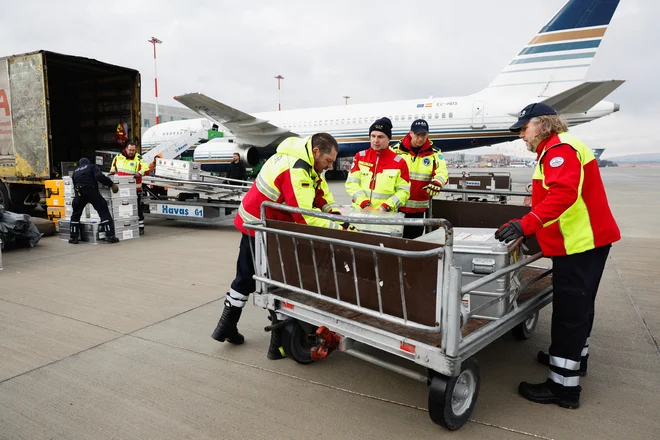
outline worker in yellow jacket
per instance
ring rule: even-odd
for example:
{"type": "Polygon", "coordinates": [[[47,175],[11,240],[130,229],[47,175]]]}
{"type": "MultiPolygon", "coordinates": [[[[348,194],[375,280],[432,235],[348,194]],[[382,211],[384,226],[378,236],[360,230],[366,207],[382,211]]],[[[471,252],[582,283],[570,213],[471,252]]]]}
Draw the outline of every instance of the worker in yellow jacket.
{"type": "Polygon", "coordinates": [[[136,150],[136,143],[129,141],[123,151],[114,158],[110,170],[110,174],[116,174],[119,176],[133,176],[136,180],[136,186],[138,210],[139,222],[139,231],[140,235],[144,235],[144,218],[141,200],[142,196],[142,177],[149,172],[150,166],[136,150]]]}
{"type": "Polygon", "coordinates": [[[376,120],[371,126],[369,131],[371,147],[356,154],[351,170],[346,182],[345,187],[353,202],[354,208],[367,209],[376,209],[387,212],[396,212],[400,207],[404,206],[410,196],[410,181],[408,167],[404,159],[389,148],[392,126],[391,121],[385,117],[376,120]]]}
{"type": "MultiPolygon", "coordinates": [[[[406,218],[423,218],[430,204],[430,199],[439,193],[448,180],[448,172],[446,162],[441,151],[428,139],[429,126],[426,120],[418,119],[411,124],[411,130],[401,141],[391,147],[393,151],[402,157],[406,162],[409,170],[411,186],[410,197],[403,207],[398,210],[404,212],[406,218]]],[[[403,238],[415,239],[424,233],[424,226],[404,226],[403,238]]]]}

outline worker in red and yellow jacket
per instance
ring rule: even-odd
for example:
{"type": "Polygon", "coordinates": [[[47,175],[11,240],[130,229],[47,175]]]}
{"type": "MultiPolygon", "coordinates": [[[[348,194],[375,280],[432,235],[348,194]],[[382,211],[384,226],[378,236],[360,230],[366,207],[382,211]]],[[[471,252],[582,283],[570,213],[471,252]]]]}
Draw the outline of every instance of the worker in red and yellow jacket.
{"type": "Polygon", "coordinates": [[[537,164],[532,183],[532,210],[521,219],[511,220],[501,227],[495,235],[501,242],[524,236],[535,234],[544,256],[553,258],[553,291],[552,340],[548,353],[540,351],[537,356],[538,361],[549,366],[548,379],[539,385],[522,382],[519,386],[519,393],[528,400],[540,403],[555,403],[566,408],[578,408],[581,389],[578,378],[586,374],[589,351],[589,339],[593,324],[595,300],[600,281],[611,245],[622,237],[610,209],[597,163],[591,150],[580,140],[567,132],[568,128],[553,108],[543,103],[527,105],[520,113],[518,121],[511,127],[511,131],[520,133],[529,150],[537,153],[537,164]]]}
{"type": "MultiPolygon", "coordinates": [[[[423,218],[426,211],[429,207],[429,199],[438,194],[449,178],[446,162],[441,151],[433,147],[433,143],[428,138],[429,126],[426,120],[419,119],[412,122],[410,132],[399,142],[391,147],[393,151],[403,158],[408,166],[411,186],[409,198],[403,207],[399,207],[399,211],[404,212],[406,218],[423,218]]],[[[424,233],[424,226],[404,226],[403,238],[415,239],[424,233]]]]}
{"type": "MultiPolygon", "coordinates": [[[[250,242],[254,248],[254,231],[245,228],[245,222],[260,221],[262,203],[268,201],[325,213],[339,214],[337,221],[331,221],[311,216],[289,213],[268,208],[266,212],[267,218],[333,229],[346,229],[355,230],[352,226],[341,221],[340,213],[324,178],[322,172],[333,167],[339,148],[335,139],[327,133],[319,133],[304,139],[291,137],[283,141],[277,148],[277,152],[266,161],[252,186],[243,198],[234,222],[236,228],[242,232],[236,275],[226,296],[223,313],[212,335],[213,339],[222,342],[227,341],[233,344],[242,344],[245,338],[238,332],[237,323],[250,294],[256,290],[254,277],[255,272],[250,247],[250,242]]],[[[281,334],[273,330],[268,355],[269,359],[277,359],[282,357],[279,351],[281,334]]]]}
{"type": "Polygon", "coordinates": [[[355,208],[366,209],[377,209],[387,212],[395,212],[406,203],[410,196],[410,181],[409,172],[405,160],[389,148],[392,126],[391,121],[387,118],[376,119],[369,129],[371,148],[357,153],[345,185],[346,190],[351,197],[355,208]]]}
{"type": "Polygon", "coordinates": [[[124,150],[114,158],[110,170],[110,174],[116,174],[119,176],[133,176],[136,180],[136,185],[140,235],[144,235],[144,215],[141,201],[142,195],[142,177],[149,172],[150,167],[148,163],[142,159],[141,155],[136,152],[136,144],[133,142],[128,142],[124,150]]]}

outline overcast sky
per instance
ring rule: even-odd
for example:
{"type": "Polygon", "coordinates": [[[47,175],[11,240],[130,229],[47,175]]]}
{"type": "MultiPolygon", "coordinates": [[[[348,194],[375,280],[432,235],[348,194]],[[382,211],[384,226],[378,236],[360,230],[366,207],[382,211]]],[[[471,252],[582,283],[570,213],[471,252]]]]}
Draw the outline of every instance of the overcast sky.
{"type": "MultiPolygon", "coordinates": [[[[178,105],[172,96],[189,92],[200,92],[249,113],[277,109],[277,74],[282,74],[282,108],[289,109],[342,104],[344,95],[351,96],[348,104],[462,95],[478,91],[488,84],[564,4],[566,0],[487,0],[331,1],[327,2],[254,0],[247,2],[216,0],[212,1],[66,0],[7,0],[0,17],[1,56],[44,49],[62,53],[88,57],[140,70],[142,77],[142,101],[154,102],[153,80],[154,70],[152,46],[147,40],[153,35],[164,42],[158,46],[159,104],[178,105]]],[[[656,127],[660,121],[660,48],[660,0],[621,0],[586,79],[622,79],[627,81],[606,99],[620,103],[621,112],[573,129],[592,147],[607,148],[603,158],[626,154],[660,151],[656,127]]],[[[524,147],[517,143],[490,148],[490,152],[522,152],[524,147]]]]}

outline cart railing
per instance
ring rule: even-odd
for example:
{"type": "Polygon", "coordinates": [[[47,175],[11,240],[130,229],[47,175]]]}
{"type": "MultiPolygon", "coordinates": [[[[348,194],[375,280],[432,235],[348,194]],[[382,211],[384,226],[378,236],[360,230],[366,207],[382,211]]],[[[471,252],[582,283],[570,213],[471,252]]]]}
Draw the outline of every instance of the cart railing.
{"type": "Polygon", "coordinates": [[[493,332],[520,313],[534,309],[539,301],[546,301],[551,291],[541,293],[542,298],[527,302],[518,310],[517,297],[522,290],[550,274],[550,269],[521,285],[513,286],[508,292],[493,299],[468,312],[461,311],[461,300],[462,296],[509,273],[517,271],[542,257],[540,253],[529,257],[523,257],[520,261],[461,287],[461,270],[453,264],[453,228],[445,219],[374,218],[320,213],[270,202],[263,202],[261,209],[261,220],[245,223],[245,227],[255,231],[256,250],[250,246],[254,261],[258,294],[268,293],[268,286],[285,289],[302,294],[370,316],[412,328],[441,333],[441,349],[448,356],[455,357],[466,343],[475,344],[470,337],[462,338],[461,330],[470,318],[494,320],[477,331],[481,335],[493,332]],[[337,222],[339,220],[350,223],[427,226],[439,226],[445,229],[445,243],[436,248],[420,251],[398,249],[341,239],[270,227],[266,223],[266,208],[317,217],[337,222]],[[404,287],[403,258],[425,258],[437,255],[438,261],[435,296],[435,323],[431,326],[410,320],[404,287]],[[389,314],[384,311],[378,263],[380,255],[391,255],[397,257],[400,300],[404,318],[389,314]],[[361,303],[355,254],[357,250],[370,252],[373,258],[378,302],[378,310],[367,308],[361,303]],[[344,300],[339,291],[335,253],[338,247],[349,248],[351,257],[350,266],[354,280],[356,304],[344,300]],[[313,243],[325,243],[330,247],[333,276],[336,298],[322,294],[317,258],[313,243]],[[303,284],[297,240],[309,242],[314,270],[316,290],[307,289],[303,284]],[[282,240],[292,240],[298,284],[286,279],[282,249],[282,240]],[[269,261],[266,237],[269,233],[274,237],[275,249],[269,250],[276,252],[281,267],[282,281],[274,280],[269,261]],[[514,310],[496,318],[479,315],[480,311],[502,300],[511,300],[514,310]]]}
{"type": "MultiPolygon", "coordinates": [[[[447,295],[443,295],[449,288],[448,274],[452,259],[453,229],[445,219],[366,218],[357,216],[329,214],[292,207],[271,202],[264,202],[261,208],[261,221],[244,223],[246,228],[256,231],[255,238],[257,250],[251,248],[255,265],[255,280],[262,284],[286,289],[303,294],[365,314],[408,327],[437,332],[441,329],[442,313],[446,308],[447,295]],[[266,208],[278,209],[286,212],[312,216],[336,222],[340,221],[355,224],[370,224],[428,226],[442,227],[445,231],[446,241],[445,245],[431,249],[419,251],[404,250],[341,239],[266,227],[266,208]],[[420,259],[434,256],[438,258],[436,285],[435,321],[432,326],[419,323],[410,319],[406,302],[405,283],[403,269],[403,258],[420,259]],[[383,296],[379,263],[379,255],[389,255],[397,257],[400,301],[403,318],[386,313],[383,309],[383,296]],[[373,258],[378,304],[378,311],[366,307],[362,304],[358,280],[357,266],[355,254],[357,250],[370,252],[373,258]],[[348,248],[351,256],[350,265],[354,283],[356,304],[343,300],[340,293],[335,254],[337,247],[348,248]],[[316,255],[314,248],[314,242],[329,245],[333,267],[332,268],[336,299],[322,294],[316,255]],[[310,243],[316,286],[316,291],[305,289],[301,271],[297,240],[304,240],[310,243]],[[286,279],[281,241],[283,239],[292,239],[296,268],[298,275],[298,286],[286,279]],[[272,234],[275,238],[278,255],[281,267],[282,281],[278,281],[273,278],[266,245],[266,234],[272,234]]],[[[258,289],[261,293],[265,293],[264,289],[258,289]]]]}

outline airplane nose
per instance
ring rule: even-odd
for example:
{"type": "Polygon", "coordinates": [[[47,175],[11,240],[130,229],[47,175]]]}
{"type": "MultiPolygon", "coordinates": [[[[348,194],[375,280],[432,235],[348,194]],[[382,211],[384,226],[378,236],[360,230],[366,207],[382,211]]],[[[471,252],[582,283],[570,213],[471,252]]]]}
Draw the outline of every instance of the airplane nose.
{"type": "Polygon", "coordinates": [[[612,111],[617,112],[620,110],[620,104],[616,103],[614,103],[614,110],[612,111]]]}

